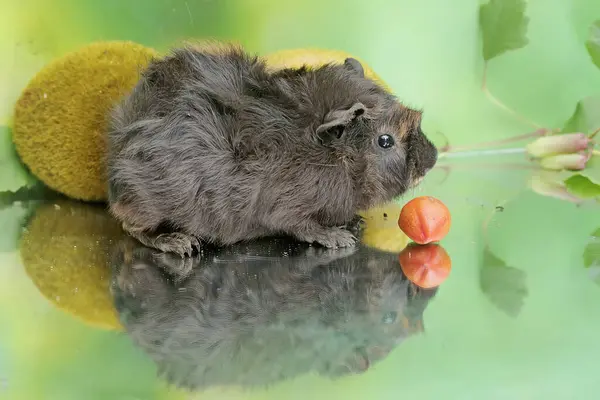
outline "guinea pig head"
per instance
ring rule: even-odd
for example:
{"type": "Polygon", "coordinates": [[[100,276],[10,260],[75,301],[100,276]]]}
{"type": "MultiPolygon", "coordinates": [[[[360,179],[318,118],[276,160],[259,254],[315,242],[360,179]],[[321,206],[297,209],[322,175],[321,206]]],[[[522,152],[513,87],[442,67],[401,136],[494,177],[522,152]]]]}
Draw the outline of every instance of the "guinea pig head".
{"type": "Polygon", "coordinates": [[[343,66],[348,74],[343,81],[322,86],[336,85],[336,92],[330,96],[331,101],[329,109],[322,122],[316,129],[317,136],[323,145],[332,147],[351,166],[359,208],[364,209],[393,200],[419,184],[423,178],[436,164],[438,153],[436,148],[423,132],[421,128],[422,113],[403,105],[398,99],[371,80],[365,77],[363,69],[356,59],[347,59],[343,66]]]}

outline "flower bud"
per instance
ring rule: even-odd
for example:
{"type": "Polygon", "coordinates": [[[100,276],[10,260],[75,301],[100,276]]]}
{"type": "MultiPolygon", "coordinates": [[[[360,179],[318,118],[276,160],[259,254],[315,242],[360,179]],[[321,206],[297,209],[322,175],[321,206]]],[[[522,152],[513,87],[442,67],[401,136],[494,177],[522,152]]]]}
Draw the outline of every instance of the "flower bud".
{"type": "Polygon", "coordinates": [[[568,154],[562,154],[551,156],[545,157],[541,159],[540,164],[543,168],[551,170],[583,170],[585,167],[591,155],[583,152],[578,153],[568,154]]]}
{"type": "Polygon", "coordinates": [[[537,139],[526,146],[526,151],[534,157],[539,158],[551,155],[571,153],[575,153],[587,149],[591,141],[592,140],[582,133],[568,133],[570,134],[543,136],[537,139]]]}

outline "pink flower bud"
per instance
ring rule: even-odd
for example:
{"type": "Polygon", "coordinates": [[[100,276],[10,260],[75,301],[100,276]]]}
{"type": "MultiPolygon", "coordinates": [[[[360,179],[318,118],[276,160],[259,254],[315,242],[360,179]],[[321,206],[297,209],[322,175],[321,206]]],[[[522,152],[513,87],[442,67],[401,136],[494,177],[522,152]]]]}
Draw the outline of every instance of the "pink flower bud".
{"type": "Polygon", "coordinates": [[[526,146],[527,152],[534,157],[539,158],[546,156],[559,154],[574,153],[587,149],[591,141],[584,133],[571,133],[570,134],[558,135],[553,135],[541,137],[526,146]]]}
{"type": "Polygon", "coordinates": [[[545,157],[541,159],[540,164],[543,168],[553,170],[583,170],[585,167],[590,157],[589,152],[588,154],[582,152],[578,153],[566,154],[562,154],[551,156],[545,157]]]}

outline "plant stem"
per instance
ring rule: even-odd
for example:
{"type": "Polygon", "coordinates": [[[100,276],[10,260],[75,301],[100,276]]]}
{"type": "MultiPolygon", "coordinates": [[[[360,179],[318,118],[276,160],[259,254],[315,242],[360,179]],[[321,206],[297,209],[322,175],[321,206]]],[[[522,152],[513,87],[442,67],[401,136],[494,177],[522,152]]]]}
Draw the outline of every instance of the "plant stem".
{"type": "Polygon", "coordinates": [[[482,81],[481,89],[491,102],[508,113],[512,115],[516,118],[529,125],[536,129],[540,129],[542,127],[540,125],[525,117],[521,115],[507,106],[493,95],[489,90],[487,85],[488,65],[487,60],[484,65],[482,81]]]}
{"type": "Polygon", "coordinates": [[[451,153],[459,151],[469,150],[478,148],[494,146],[499,146],[510,143],[523,140],[546,135],[548,133],[548,129],[544,128],[540,128],[533,132],[528,133],[505,139],[493,141],[478,143],[470,145],[460,146],[454,146],[446,145],[441,148],[442,153],[451,153]]]}
{"type": "Polygon", "coordinates": [[[465,165],[457,164],[440,164],[435,166],[434,169],[438,168],[446,170],[449,169],[457,169],[461,168],[466,169],[500,169],[523,170],[539,170],[543,168],[535,164],[521,164],[517,163],[509,164],[504,163],[502,164],[494,164],[488,163],[472,164],[470,163],[465,165]]]}
{"type": "Polygon", "coordinates": [[[501,149],[497,150],[493,149],[491,150],[467,151],[462,152],[450,153],[442,153],[437,159],[459,159],[486,156],[496,156],[510,154],[521,154],[525,152],[525,149],[501,149]]]}
{"type": "Polygon", "coordinates": [[[507,149],[498,149],[476,150],[471,151],[451,152],[442,152],[438,155],[438,159],[451,158],[459,158],[474,157],[488,155],[494,155],[517,154],[526,153],[526,148],[509,148],[507,149]]]}

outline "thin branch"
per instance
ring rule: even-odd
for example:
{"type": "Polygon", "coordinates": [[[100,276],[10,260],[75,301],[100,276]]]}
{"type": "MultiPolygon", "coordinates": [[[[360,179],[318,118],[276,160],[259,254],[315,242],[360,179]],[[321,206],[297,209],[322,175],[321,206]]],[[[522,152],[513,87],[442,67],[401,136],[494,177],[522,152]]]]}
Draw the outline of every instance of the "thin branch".
{"type": "Polygon", "coordinates": [[[526,152],[526,148],[509,148],[507,149],[497,149],[479,150],[456,152],[451,152],[441,153],[438,157],[438,159],[451,158],[458,158],[475,157],[489,155],[521,154],[526,152]]]}
{"type": "Polygon", "coordinates": [[[536,164],[510,163],[495,164],[489,163],[481,163],[477,164],[469,163],[463,165],[454,163],[450,164],[447,163],[445,164],[440,163],[435,166],[434,169],[461,169],[459,168],[471,170],[476,169],[500,169],[523,170],[542,170],[541,166],[536,164]]]}
{"type": "MultiPolygon", "coordinates": [[[[545,135],[550,131],[545,128],[540,128],[533,132],[528,133],[509,138],[494,141],[484,142],[469,145],[459,146],[452,146],[446,145],[440,148],[442,153],[449,153],[467,150],[485,147],[498,146],[528,139],[540,137],[545,135]]],[[[447,144],[448,142],[447,138],[446,140],[447,144]]]]}
{"type": "Polygon", "coordinates": [[[543,128],[540,125],[525,117],[521,115],[507,106],[493,95],[489,90],[487,84],[488,66],[488,62],[485,62],[484,66],[482,82],[481,89],[491,102],[508,113],[513,115],[514,117],[531,126],[537,129],[543,128]]]}

